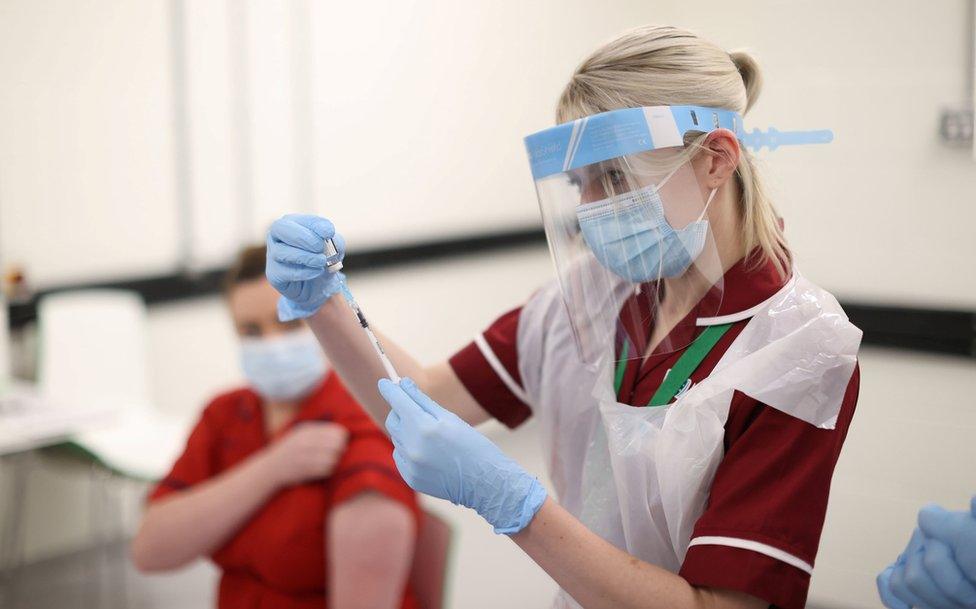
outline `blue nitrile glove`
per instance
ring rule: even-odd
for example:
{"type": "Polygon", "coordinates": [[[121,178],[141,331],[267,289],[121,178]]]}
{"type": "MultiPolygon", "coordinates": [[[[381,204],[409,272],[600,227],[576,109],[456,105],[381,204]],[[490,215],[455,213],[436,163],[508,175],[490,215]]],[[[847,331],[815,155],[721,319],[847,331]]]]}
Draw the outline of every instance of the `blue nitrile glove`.
{"type": "Polygon", "coordinates": [[[275,221],[270,227],[267,239],[267,253],[266,274],[269,281],[282,295],[278,303],[278,315],[281,322],[311,316],[321,307],[323,303],[340,290],[341,282],[344,278],[343,273],[332,273],[326,270],[325,239],[332,238],[341,256],[345,251],[345,242],[328,219],[312,215],[290,214],[275,221]]]}
{"type": "Polygon", "coordinates": [[[474,509],[493,526],[496,533],[514,534],[526,527],[541,507],[547,495],[545,488],[483,435],[451,412],[447,411],[422,392],[412,380],[404,378],[398,386],[386,378],[379,381],[379,391],[392,408],[385,424],[394,445],[394,460],[403,479],[417,491],[474,509]]]}
{"type": "Polygon", "coordinates": [[[922,541],[921,533],[916,529],[911,538],[905,551],[898,556],[895,561],[877,576],[876,581],[880,597],[884,605],[890,609],[912,609],[901,596],[910,596],[904,588],[904,567],[906,560],[906,556],[919,551],[922,541]],[[898,575],[893,583],[892,579],[897,569],[898,575]],[[896,582],[898,586],[897,593],[894,586],[896,582]]]}
{"type": "Polygon", "coordinates": [[[951,512],[934,505],[923,508],[919,514],[919,524],[906,550],[896,561],[878,576],[878,587],[883,603],[891,609],[907,609],[912,606],[921,609],[976,609],[976,497],[974,497],[969,511],[951,512]]]}

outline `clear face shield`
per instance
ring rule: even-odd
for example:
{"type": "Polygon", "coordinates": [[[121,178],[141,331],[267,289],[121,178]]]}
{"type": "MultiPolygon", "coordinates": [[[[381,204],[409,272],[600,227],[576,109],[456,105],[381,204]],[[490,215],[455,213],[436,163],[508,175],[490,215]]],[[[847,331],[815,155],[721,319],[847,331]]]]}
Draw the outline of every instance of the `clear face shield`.
{"type": "Polygon", "coordinates": [[[686,140],[724,127],[741,139],[765,137],[744,134],[738,113],[710,108],[678,106],[623,109],[591,116],[548,129],[526,138],[543,221],[560,287],[581,359],[594,366],[612,356],[615,360],[634,359],[681,350],[698,336],[698,319],[716,316],[722,306],[724,268],[737,260],[722,261],[707,214],[716,192],[701,184],[691,163],[692,154],[684,145],[686,140]]]}

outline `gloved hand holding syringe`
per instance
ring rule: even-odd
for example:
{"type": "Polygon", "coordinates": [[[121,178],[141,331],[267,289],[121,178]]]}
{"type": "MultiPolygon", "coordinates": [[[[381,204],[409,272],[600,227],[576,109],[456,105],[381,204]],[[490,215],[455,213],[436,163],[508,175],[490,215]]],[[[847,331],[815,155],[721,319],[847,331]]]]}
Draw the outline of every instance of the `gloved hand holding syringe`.
{"type": "MultiPolygon", "coordinates": [[[[348,303],[355,313],[361,326],[367,335],[383,366],[389,379],[395,383],[399,384],[400,378],[377,338],[371,329],[366,318],[341,275],[339,279],[341,292],[348,303]]],[[[324,248],[324,253],[326,257],[326,270],[330,273],[336,273],[343,268],[342,256],[332,238],[326,238],[324,248]]]]}

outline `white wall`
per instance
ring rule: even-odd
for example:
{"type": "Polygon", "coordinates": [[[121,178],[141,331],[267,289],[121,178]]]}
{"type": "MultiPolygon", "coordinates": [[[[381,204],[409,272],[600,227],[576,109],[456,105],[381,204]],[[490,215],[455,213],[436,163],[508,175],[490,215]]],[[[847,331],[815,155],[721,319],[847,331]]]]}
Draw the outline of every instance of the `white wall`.
{"type": "MultiPolygon", "coordinates": [[[[535,224],[539,220],[520,138],[551,123],[554,103],[571,70],[589,50],[629,26],[655,21],[692,27],[727,48],[749,47],[763,64],[767,86],[747,123],[761,127],[834,129],[834,144],[762,154],[800,264],[844,297],[970,307],[976,305],[976,280],[959,272],[959,263],[976,257],[969,229],[976,220],[976,165],[969,151],[947,148],[936,138],[939,112],[964,101],[966,77],[965,0],[921,4],[904,0],[732,3],[624,0],[456,3],[451,1],[344,3],[200,0],[185,3],[186,74],[193,261],[200,266],[225,261],[240,240],[259,238],[268,222],[284,212],[314,210],[334,218],[354,248],[535,224]]],[[[24,263],[37,284],[172,268],[177,256],[169,3],[159,0],[139,3],[8,0],[0,6],[0,248],[0,258],[24,263]]]]}
{"type": "Polygon", "coordinates": [[[976,365],[970,360],[864,348],[861,355],[861,391],[856,413],[835,474],[827,519],[813,580],[812,599],[834,607],[879,607],[872,578],[904,549],[914,525],[919,507],[932,501],[953,509],[965,509],[976,490],[972,464],[976,462],[976,399],[976,365]]]}
{"type": "Polygon", "coordinates": [[[30,276],[40,283],[65,282],[124,274],[141,274],[170,268],[175,259],[177,243],[173,172],[173,138],[170,117],[172,99],[169,80],[166,2],[162,0],[141,2],[52,0],[44,2],[8,1],[0,3],[0,262],[23,264],[30,276]]]}

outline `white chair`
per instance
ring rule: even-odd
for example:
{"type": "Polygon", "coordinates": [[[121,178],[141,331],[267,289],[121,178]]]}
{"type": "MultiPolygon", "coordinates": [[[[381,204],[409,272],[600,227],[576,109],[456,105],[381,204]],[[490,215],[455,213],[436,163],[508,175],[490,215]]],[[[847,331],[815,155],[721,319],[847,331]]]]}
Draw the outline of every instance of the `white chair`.
{"type": "Polygon", "coordinates": [[[38,382],[45,398],[66,408],[95,405],[111,408],[118,413],[105,426],[84,432],[72,438],[72,442],[114,473],[137,480],[152,481],[163,477],[180,453],[191,425],[190,419],[159,412],[153,405],[150,397],[146,342],[146,308],[140,297],[133,292],[106,289],[65,292],[46,296],[40,302],[38,315],[39,339],[38,382]]]}

